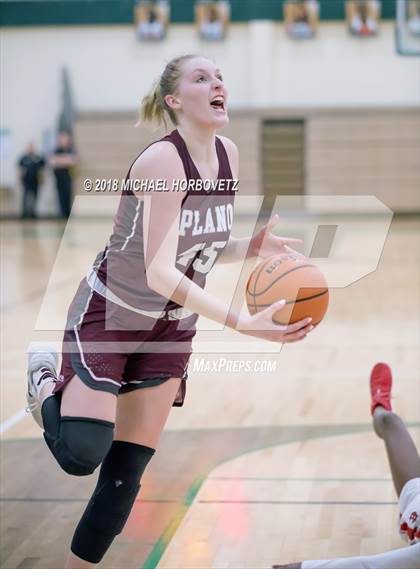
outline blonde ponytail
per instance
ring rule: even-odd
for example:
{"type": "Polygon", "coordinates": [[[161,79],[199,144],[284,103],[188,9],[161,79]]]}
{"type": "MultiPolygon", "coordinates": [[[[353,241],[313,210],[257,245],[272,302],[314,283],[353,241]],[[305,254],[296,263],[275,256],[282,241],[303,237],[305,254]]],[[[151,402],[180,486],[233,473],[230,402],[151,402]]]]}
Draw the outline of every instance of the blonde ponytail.
{"type": "Polygon", "coordinates": [[[140,123],[155,123],[159,125],[163,124],[167,128],[165,113],[165,105],[161,93],[159,81],[149,94],[143,97],[140,110],[140,123]]]}
{"type": "Polygon", "coordinates": [[[140,123],[154,123],[160,126],[162,123],[167,129],[167,115],[175,126],[177,125],[177,120],[175,112],[166,104],[165,97],[169,94],[175,94],[178,87],[178,82],[182,72],[182,64],[187,60],[198,57],[192,54],[188,54],[173,59],[167,64],[160,78],[156,83],[151,92],[142,99],[140,110],[140,123]]]}

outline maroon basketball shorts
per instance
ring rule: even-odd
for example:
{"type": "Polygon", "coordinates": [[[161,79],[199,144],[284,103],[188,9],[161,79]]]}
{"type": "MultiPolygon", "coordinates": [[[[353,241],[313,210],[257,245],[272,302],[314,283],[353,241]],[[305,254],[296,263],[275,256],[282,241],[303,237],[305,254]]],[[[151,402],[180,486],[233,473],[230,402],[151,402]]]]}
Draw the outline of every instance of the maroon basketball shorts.
{"type": "Polygon", "coordinates": [[[159,385],[171,378],[181,378],[181,385],[173,405],[178,406],[183,405],[186,390],[187,368],[191,352],[192,339],[196,333],[195,326],[197,318],[195,314],[182,320],[155,319],[135,313],[109,301],[91,289],[83,280],[69,309],[67,323],[63,341],[62,365],[55,391],[59,393],[76,374],[89,388],[114,394],[124,393],[137,389],[159,385]]]}

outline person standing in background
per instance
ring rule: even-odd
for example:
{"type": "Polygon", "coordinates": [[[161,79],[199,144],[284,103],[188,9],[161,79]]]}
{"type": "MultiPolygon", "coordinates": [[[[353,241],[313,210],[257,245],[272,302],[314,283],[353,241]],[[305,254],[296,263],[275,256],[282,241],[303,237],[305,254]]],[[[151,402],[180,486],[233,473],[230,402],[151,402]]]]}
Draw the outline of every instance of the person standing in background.
{"type": "Polygon", "coordinates": [[[20,177],[23,189],[22,212],[22,217],[23,219],[36,217],[36,204],[38,193],[38,188],[45,162],[44,158],[36,153],[34,144],[31,141],[27,146],[25,154],[21,156],[18,162],[20,177]]]}
{"type": "Polygon", "coordinates": [[[72,200],[72,167],[76,165],[76,158],[69,133],[62,131],[58,134],[57,146],[49,160],[49,164],[53,169],[56,182],[56,186],[59,202],[61,217],[67,219],[70,215],[72,200]]]}

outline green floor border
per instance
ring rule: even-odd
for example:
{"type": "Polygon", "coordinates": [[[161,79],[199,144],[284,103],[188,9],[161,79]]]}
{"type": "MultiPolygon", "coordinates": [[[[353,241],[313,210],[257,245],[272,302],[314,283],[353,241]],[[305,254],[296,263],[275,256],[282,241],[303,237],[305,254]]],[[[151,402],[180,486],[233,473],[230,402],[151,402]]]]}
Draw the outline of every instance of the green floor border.
{"type": "MultiPolygon", "coordinates": [[[[161,535],[141,567],[141,569],[155,569],[160,561],[169,544],[205,481],[213,470],[225,463],[250,453],[279,446],[283,446],[289,444],[293,444],[299,440],[312,440],[350,435],[372,431],[372,423],[364,425],[324,425],[325,428],[330,428],[335,426],[337,429],[354,427],[354,429],[344,433],[326,433],[323,438],[317,433],[312,436],[291,441],[290,440],[271,445],[255,447],[227,458],[216,464],[204,474],[199,476],[191,485],[185,495],[182,503],[179,509],[167,526],[161,535]]],[[[407,428],[420,427],[420,422],[405,422],[407,428]]],[[[318,428],[322,425],[315,425],[318,428]]],[[[284,426],[285,430],[288,427],[284,426]]]]}

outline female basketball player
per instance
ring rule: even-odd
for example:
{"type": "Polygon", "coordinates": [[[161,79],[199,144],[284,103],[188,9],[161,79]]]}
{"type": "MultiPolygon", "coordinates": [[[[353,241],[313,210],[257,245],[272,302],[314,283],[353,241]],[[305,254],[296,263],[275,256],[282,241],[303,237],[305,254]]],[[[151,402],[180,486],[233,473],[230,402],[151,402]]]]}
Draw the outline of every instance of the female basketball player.
{"type": "Polygon", "coordinates": [[[392,379],[391,370],[387,364],[379,363],[372,369],[370,380],[371,402],[371,410],[373,418],[373,427],[377,435],[384,440],[393,480],[396,492],[399,498],[399,532],[402,537],[411,546],[370,556],[299,562],[286,565],[275,565],[272,569],[420,569],[420,458],[414,443],[402,420],[392,411],[391,402],[392,379]]]}
{"type": "Polygon", "coordinates": [[[90,474],[102,463],[97,485],[73,537],[67,569],[84,569],[100,561],[115,537],[122,531],[140,487],[140,479],[157,446],[160,435],[172,405],[182,405],[185,395],[186,372],[198,314],[225,324],[242,333],[276,342],[295,342],[303,339],[312,328],[309,319],[284,327],[272,323],[272,315],[284,305],[283,300],[254,316],[241,316],[203,289],[207,274],[220,254],[228,261],[243,258],[244,254],[265,256],[289,251],[287,244],[296,240],[274,237],[269,233],[277,218],[252,239],[230,238],[234,195],[230,184],[220,184],[220,180],[231,180],[238,177],[238,155],[235,143],[224,137],[216,137],[216,130],[227,123],[227,94],[220,71],[206,58],[189,55],[172,60],[166,67],[153,93],[143,99],[142,120],[164,121],[166,114],[176,126],[175,130],[143,151],[130,168],[126,179],[156,183],[154,192],[123,192],[108,247],[98,257],[92,270],[82,282],[70,307],[64,340],[61,373],[55,382],[56,355],[46,352],[29,353],[28,400],[34,416],[43,427],[45,440],[58,463],[66,472],[76,475],[90,474]],[[217,181],[219,188],[209,192],[200,188],[202,180],[217,181]],[[188,192],[172,191],[180,181],[189,182],[188,192]],[[162,179],[168,191],[156,191],[162,179]]]}

